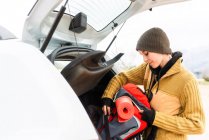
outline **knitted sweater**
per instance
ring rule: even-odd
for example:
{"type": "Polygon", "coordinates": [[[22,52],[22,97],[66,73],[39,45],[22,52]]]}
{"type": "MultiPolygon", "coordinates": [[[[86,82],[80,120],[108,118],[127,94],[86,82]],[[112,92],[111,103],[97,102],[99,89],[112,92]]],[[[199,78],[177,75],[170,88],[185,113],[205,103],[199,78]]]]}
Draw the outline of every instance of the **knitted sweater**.
{"type": "MultiPolygon", "coordinates": [[[[151,106],[156,112],[155,118],[153,124],[158,127],[157,134],[155,140],[186,140],[188,134],[198,134],[203,133],[205,125],[205,118],[202,105],[198,84],[194,76],[181,65],[181,59],[179,59],[152,88],[153,97],[150,103],[151,106]]],[[[145,91],[148,89],[151,77],[151,71],[148,64],[144,63],[136,67],[131,69],[125,72],[120,73],[112,78],[103,94],[102,98],[113,98],[115,93],[119,90],[121,86],[127,83],[133,83],[139,85],[144,85],[145,91]]]]}

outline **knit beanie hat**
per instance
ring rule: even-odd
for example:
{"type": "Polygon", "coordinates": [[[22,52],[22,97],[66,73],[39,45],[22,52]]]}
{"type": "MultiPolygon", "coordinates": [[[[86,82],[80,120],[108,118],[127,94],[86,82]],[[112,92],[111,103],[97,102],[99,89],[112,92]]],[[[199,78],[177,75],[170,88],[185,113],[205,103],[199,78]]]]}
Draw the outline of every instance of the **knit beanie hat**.
{"type": "Polygon", "coordinates": [[[152,28],[143,33],[143,34],[139,39],[137,43],[136,50],[146,51],[158,53],[163,54],[170,54],[172,53],[172,49],[171,51],[169,40],[166,34],[162,29],[155,27],[156,28],[152,28]]]}

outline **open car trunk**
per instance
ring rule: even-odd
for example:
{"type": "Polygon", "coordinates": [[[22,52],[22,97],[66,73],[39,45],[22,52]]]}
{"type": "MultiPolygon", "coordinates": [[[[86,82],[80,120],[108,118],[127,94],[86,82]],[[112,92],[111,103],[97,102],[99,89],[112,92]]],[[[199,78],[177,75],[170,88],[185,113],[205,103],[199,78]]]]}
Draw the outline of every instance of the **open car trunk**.
{"type": "Polygon", "coordinates": [[[105,53],[104,51],[97,51],[89,49],[81,48],[74,48],[65,47],[54,50],[50,55],[48,55],[49,60],[56,66],[60,69],[61,73],[63,76],[74,90],[87,112],[95,127],[96,127],[97,124],[101,115],[101,108],[102,106],[101,101],[101,97],[104,91],[112,77],[116,74],[115,73],[112,69],[113,66],[116,61],[118,61],[123,54],[119,54],[115,57],[110,60],[106,61],[104,57],[105,53]],[[69,63],[60,66],[61,63],[65,62],[66,59],[69,63]],[[71,60],[70,64],[69,60],[71,60]]]}
{"type": "Polygon", "coordinates": [[[83,104],[85,107],[91,104],[97,105],[101,106],[101,102],[100,100],[104,90],[106,87],[111,78],[115,75],[115,73],[112,69],[113,66],[115,62],[116,62],[122,57],[123,53],[120,53],[113,58],[107,61],[105,60],[104,56],[106,52],[104,51],[97,51],[83,48],[63,47],[64,48],[59,48],[55,50],[49,55],[48,54],[48,58],[59,70],[60,68],[61,73],[74,90],[77,95],[81,100],[83,104]]]}

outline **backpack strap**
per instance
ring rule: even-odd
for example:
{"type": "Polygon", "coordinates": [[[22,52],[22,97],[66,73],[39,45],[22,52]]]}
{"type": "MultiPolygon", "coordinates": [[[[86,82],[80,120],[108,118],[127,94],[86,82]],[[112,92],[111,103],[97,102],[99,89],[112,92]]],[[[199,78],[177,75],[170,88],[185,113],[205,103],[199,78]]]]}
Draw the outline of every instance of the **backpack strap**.
{"type": "Polygon", "coordinates": [[[104,123],[105,127],[106,125],[105,129],[106,135],[106,140],[111,140],[110,135],[109,124],[108,119],[108,115],[104,115],[103,113],[104,123]]]}

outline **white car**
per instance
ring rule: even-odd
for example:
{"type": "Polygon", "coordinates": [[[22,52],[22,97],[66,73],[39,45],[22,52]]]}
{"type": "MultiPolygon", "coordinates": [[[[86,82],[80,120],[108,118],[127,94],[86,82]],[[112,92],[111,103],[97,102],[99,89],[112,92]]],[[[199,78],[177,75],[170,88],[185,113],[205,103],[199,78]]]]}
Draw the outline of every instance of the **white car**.
{"type": "MultiPolygon", "coordinates": [[[[6,30],[2,27],[0,29],[0,82],[1,86],[0,91],[0,140],[92,140],[101,139],[90,118],[87,110],[89,105],[101,106],[100,98],[109,80],[116,74],[112,67],[124,54],[120,53],[106,61],[104,56],[106,52],[97,50],[97,44],[102,40],[116,28],[123,24],[127,19],[136,14],[160,5],[183,1],[184,0],[69,0],[37,0],[25,20],[23,32],[21,39],[16,39],[14,35],[6,30]]],[[[116,35],[105,49],[107,51],[116,37],[116,35]]]]}

